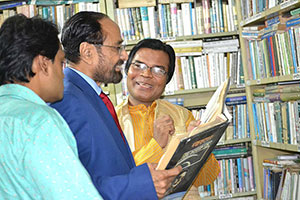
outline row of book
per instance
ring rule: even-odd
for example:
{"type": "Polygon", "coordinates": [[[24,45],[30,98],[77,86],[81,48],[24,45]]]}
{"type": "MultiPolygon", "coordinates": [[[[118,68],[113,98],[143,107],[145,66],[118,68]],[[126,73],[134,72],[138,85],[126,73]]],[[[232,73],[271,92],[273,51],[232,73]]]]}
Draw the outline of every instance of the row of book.
{"type": "Polygon", "coordinates": [[[282,143],[287,144],[293,144],[295,145],[300,144],[300,122],[299,118],[300,110],[300,101],[295,101],[281,102],[277,101],[275,102],[266,102],[254,103],[252,104],[254,121],[254,127],[256,139],[268,142],[282,143]]]}
{"type": "Polygon", "coordinates": [[[281,6],[281,8],[284,8],[290,5],[298,2],[298,0],[241,0],[241,15],[243,19],[244,20],[245,20],[252,17],[253,16],[255,16],[260,13],[268,9],[272,8],[276,6],[281,6]]]}
{"type": "MultiPolygon", "coordinates": [[[[250,131],[249,122],[248,109],[246,104],[239,104],[237,105],[233,105],[227,106],[227,108],[232,117],[232,119],[224,134],[220,140],[219,143],[224,143],[229,140],[239,139],[250,138],[250,131]]],[[[205,110],[206,109],[192,109],[191,111],[195,119],[200,119],[201,116],[205,110]]],[[[241,103],[247,100],[245,96],[243,96],[241,101],[237,103],[241,103]]],[[[232,103],[230,99],[232,98],[227,98],[228,103],[232,103]]]]}
{"type": "Polygon", "coordinates": [[[229,194],[233,194],[237,193],[255,191],[256,186],[255,181],[253,167],[252,155],[247,157],[243,158],[230,159],[226,159],[218,160],[220,167],[221,171],[218,177],[213,184],[205,186],[201,186],[198,188],[201,197],[210,196],[218,196],[221,198],[229,194]]]}
{"type": "Polygon", "coordinates": [[[124,8],[116,8],[116,17],[121,30],[122,35],[125,40],[138,40],[151,37],[152,38],[171,38],[180,36],[184,36],[222,32],[237,31],[237,15],[235,3],[235,0],[202,0],[198,2],[161,4],[156,6],[146,7],[124,8]]]}
{"type": "Polygon", "coordinates": [[[195,51],[184,51],[186,47],[171,43],[169,44],[174,47],[177,56],[176,61],[175,73],[172,79],[165,89],[165,94],[172,94],[176,91],[183,90],[190,90],[190,89],[215,87],[219,86],[221,82],[225,81],[229,77],[231,77],[231,85],[240,85],[244,84],[244,78],[242,66],[238,40],[236,39],[232,39],[230,40],[204,41],[202,45],[195,51]]]}
{"type": "Polygon", "coordinates": [[[245,43],[247,54],[248,66],[247,64],[248,75],[250,79],[254,80],[258,79],[291,74],[298,73],[300,72],[299,66],[300,58],[300,14],[292,15],[288,15],[286,16],[280,15],[265,21],[265,25],[261,26],[247,27],[243,29],[242,34],[245,43]]]}
{"type": "Polygon", "coordinates": [[[264,159],[263,164],[263,174],[264,178],[263,191],[263,195],[264,199],[288,199],[295,200],[300,198],[300,164],[299,166],[300,160],[300,155],[298,154],[291,155],[287,154],[288,155],[281,155],[274,158],[268,159],[264,159]]]}
{"type": "Polygon", "coordinates": [[[38,15],[45,19],[49,20],[58,25],[59,29],[62,29],[64,22],[70,17],[76,13],[82,11],[93,11],[100,12],[100,3],[90,2],[81,2],[77,3],[65,4],[56,5],[42,6],[38,6],[34,4],[28,4],[30,5],[25,4],[20,5],[15,8],[7,9],[3,10],[3,12],[0,16],[0,26],[3,22],[3,21],[9,17],[19,13],[23,14],[28,17],[32,17],[36,15],[38,15]]]}

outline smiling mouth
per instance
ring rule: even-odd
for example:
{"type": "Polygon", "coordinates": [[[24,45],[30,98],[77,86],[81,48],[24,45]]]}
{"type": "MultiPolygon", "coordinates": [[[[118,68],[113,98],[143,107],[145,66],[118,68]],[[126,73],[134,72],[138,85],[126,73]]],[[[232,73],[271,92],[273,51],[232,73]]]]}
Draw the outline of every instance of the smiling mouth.
{"type": "Polygon", "coordinates": [[[138,85],[144,88],[151,89],[153,86],[149,84],[141,82],[136,82],[137,84],[138,85]]]}

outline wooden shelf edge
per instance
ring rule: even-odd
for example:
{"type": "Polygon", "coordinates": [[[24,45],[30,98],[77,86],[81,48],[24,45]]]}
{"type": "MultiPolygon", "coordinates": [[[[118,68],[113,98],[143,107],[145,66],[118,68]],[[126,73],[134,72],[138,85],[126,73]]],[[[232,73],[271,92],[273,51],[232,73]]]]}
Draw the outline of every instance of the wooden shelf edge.
{"type": "Polygon", "coordinates": [[[220,196],[204,197],[200,199],[205,200],[221,199],[231,199],[237,197],[241,197],[252,196],[256,195],[256,191],[252,191],[248,192],[237,193],[231,194],[225,194],[220,196]]]}
{"type": "Polygon", "coordinates": [[[258,22],[262,20],[264,20],[269,16],[273,14],[278,12],[282,12],[291,8],[292,8],[298,4],[300,4],[300,0],[290,0],[290,1],[282,3],[281,4],[266,10],[260,13],[258,13],[252,16],[247,19],[241,21],[240,24],[241,27],[250,25],[256,22],[258,22]]]}
{"type": "Polygon", "coordinates": [[[289,81],[295,81],[300,80],[300,73],[298,73],[296,74],[280,76],[273,77],[260,79],[254,80],[248,80],[247,83],[248,86],[255,86],[267,84],[274,83],[289,81]]]}
{"type": "Polygon", "coordinates": [[[300,145],[285,144],[281,143],[277,143],[262,141],[258,140],[254,140],[252,141],[253,145],[254,145],[266,148],[270,148],[279,150],[288,151],[296,152],[300,152],[300,145]]]}
{"type": "Polygon", "coordinates": [[[222,141],[217,144],[217,146],[224,145],[233,144],[247,142],[251,142],[251,138],[244,138],[240,139],[234,139],[222,141]]]}
{"type": "MultiPolygon", "coordinates": [[[[221,32],[217,33],[203,34],[187,36],[169,37],[165,38],[161,38],[159,39],[165,42],[183,41],[184,41],[207,38],[215,37],[219,37],[228,36],[237,35],[239,34],[238,31],[234,31],[230,32],[221,32]]],[[[131,49],[130,46],[136,45],[140,40],[127,40],[123,42],[129,47],[127,48],[125,49],[129,50],[131,49]]]]}

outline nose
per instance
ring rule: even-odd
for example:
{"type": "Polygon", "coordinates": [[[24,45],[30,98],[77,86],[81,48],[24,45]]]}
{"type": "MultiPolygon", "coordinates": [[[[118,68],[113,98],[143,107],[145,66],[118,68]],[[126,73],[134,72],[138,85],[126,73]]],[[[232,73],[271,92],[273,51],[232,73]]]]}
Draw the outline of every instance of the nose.
{"type": "Polygon", "coordinates": [[[127,61],[128,59],[128,54],[125,49],[123,50],[122,51],[120,55],[120,59],[124,61],[127,61]]]}
{"type": "Polygon", "coordinates": [[[140,73],[142,76],[148,77],[152,77],[153,75],[150,68],[149,67],[147,68],[140,73]]]}

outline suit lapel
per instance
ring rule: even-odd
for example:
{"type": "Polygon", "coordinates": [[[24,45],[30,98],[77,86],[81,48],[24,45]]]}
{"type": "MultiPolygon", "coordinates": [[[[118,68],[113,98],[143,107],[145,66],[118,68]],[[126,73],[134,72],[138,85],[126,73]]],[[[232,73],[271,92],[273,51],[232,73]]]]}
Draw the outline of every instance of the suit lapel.
{"type": "MultiPolygon", "coordinates": [[[[110,134],[114,139],[118,147],[122,153],[125,157],[128,164],[131,168],[135,166],[135,163],[132,154],[126,140],[126,145],[124,142],[116,125],[114,120],[106,106],[101,99],[90,85],[78,74],[72,70],[68,68],[66,68],[64,72],[65,74],[65,78],[71,82],[79,88],[82,92],[85,97],[90,103],[98,114],[100,119],[101,117],[103,120],[107,125],[108,130],[110,131],[110,134]]],[[[101,130],[99,130],[99,134],[101,134],[101,130]]]]}

